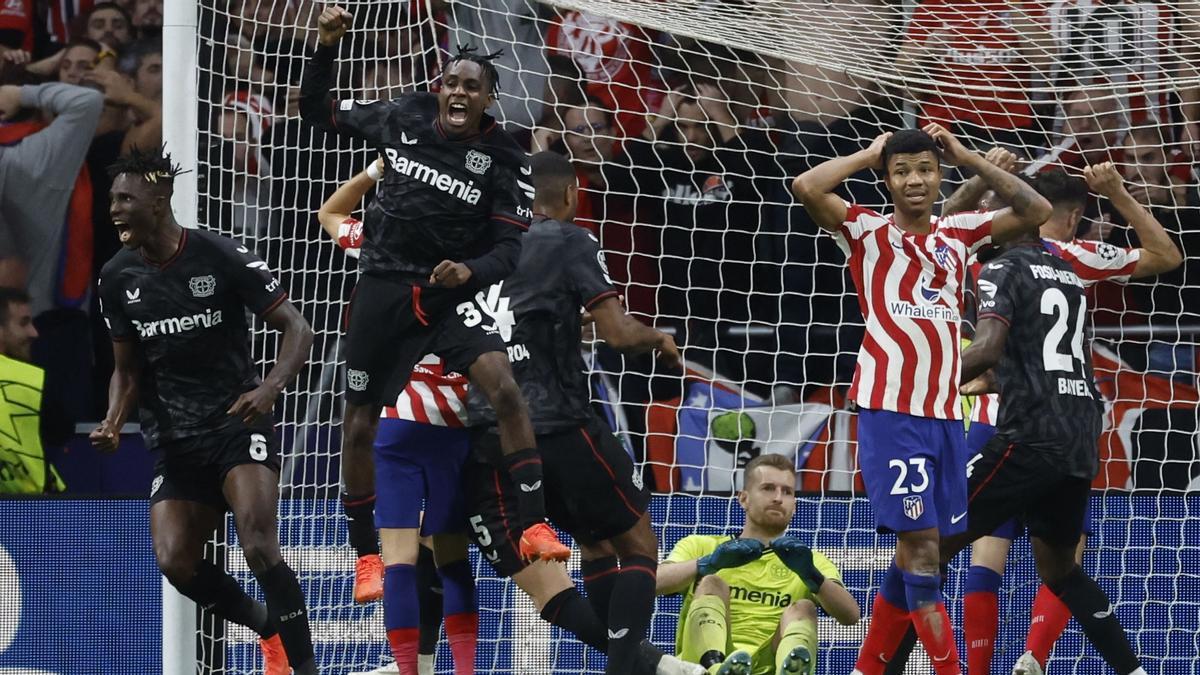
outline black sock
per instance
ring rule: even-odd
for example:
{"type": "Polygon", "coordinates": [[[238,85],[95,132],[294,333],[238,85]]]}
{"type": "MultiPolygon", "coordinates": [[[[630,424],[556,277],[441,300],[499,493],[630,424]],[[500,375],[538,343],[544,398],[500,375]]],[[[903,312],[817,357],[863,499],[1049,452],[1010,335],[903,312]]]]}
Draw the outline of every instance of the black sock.
{"type": "Polygon", "coordinates": [[[380,553],[377,533],[374,524],[374,515],[375,495],[351,495],[343,493],[341,497],[344,511],[346,517],[350,541],[358,557],[380,553]]]}
{"type": "Polygon", "coordinates": [[[436,568],[432,551],[424,546],[419,546],[418,558],[416,569],[418,588],[418,600],[420,620],[419,627],[419,654],[431,655],[436,653],[443,613],[443,600],[441,579],[436,568]]]}
{"type": "Polygon", "coordinates": [[[533,525],[544,522],[545,518],[542,460],[536,448],[522,450],[504,457],[504,463],[507,471],[517,488],[518,508],[518,516],[523,530],[533,525]]]}
{"type": "Polygon", "coordinates": [[[608,642],[605,625],[596,615],[590,604],[572,587],[562,591],[549,600],[540,612],[542,619],[573,634],[584,643],[601,652],[607,652],[608,642]]]}
{"type": "Polygon", "coordinates": [[[654,608],[657,565],[656,559],[640,556],[628,556],[621,559],[620,571],[613,586],[608,617],[608,656],[606,673],[631,673],[637,660],[639,643],[645,638],[654,608]]]}
{"type": "Polygon", "coordinates": [[[917,641],[917,636],[915,628],[913,624],[909,623],[907,630],[896,651],[891,660],[889,660],[884,669],[884,675],[903,675],[912,651],[917,641]]]}
{"type": "Polygon", "coordinates": [[[597,616],[608,620],[610,602],[619,571],[618,562],[614,555],[593,560],[583,560],[580,565],[587,599],[595,610],[597,616]]]}
{"type": "Polygon", "coordinates": [[[264,638],[272,637],[277,631],[272,623],[266,606],[249,597],[235,579],[207,560],[201,560],[197,565],[195,573],[191,580],[183,586],[176,586],[180,593],[196,602],[200,606],[211,611],[221,618],[249,628],[264,638]]]}
{"type": "Polygon", "coordinates": [[[266,598],[268,611],[279,632],[284,649],[295,675],[311,675],[316,673],[314,656],[305,600],[295,574],[285,562],[281,561],[272,568],[256,575],[266,598]]]}
{"type": "Polygon", "coordinates": [[[1071,572],[1053,584],[1047,582],[1047,586],[1068,607],[1088,639],[1108,664],[1120,675],[1134,672],[1140,665],[1124,630],[1115,614],[1113,606],[1101,588],[1076,565],[1071,572]]]}

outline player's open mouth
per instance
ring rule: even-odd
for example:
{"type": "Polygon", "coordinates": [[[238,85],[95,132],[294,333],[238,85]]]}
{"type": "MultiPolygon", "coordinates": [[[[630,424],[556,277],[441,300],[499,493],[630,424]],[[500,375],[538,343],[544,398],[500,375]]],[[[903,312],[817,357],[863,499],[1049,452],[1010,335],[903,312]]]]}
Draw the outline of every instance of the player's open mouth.
{"type": "Polygon", "coordinates": [[[447,109],[447,117],[450,122],[454,124],[462,124],[466,122],[467,116],[467,106],[463,103],[449,103],[447,109]]]}
{"type": "Polygon", "coordinates": [[[117,230],[118,236],[121,243],[127,243],[132,236],[132,229],[129,224],[123,221],[112,221],[117,230]]]}

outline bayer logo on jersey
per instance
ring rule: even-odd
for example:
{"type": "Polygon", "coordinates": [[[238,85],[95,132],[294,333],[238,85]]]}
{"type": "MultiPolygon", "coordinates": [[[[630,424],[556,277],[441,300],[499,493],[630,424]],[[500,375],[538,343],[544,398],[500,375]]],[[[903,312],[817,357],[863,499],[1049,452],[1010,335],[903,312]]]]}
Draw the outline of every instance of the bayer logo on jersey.
{"type": "Polygon", "coordinates": [[[912,520],[918,520],[924,513],[923,501],[922,496],[908,496],[903,499],[903,511],[906,516],[912,520]]]}

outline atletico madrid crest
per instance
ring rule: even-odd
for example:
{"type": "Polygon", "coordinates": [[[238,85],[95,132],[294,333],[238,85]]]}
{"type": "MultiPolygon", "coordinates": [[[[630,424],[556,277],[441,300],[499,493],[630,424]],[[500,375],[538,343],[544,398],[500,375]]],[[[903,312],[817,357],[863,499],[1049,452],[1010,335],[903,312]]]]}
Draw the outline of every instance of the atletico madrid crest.
{"type": "Polygon", "coordinates": [[[923,501],[922,496],[906,496],[903,501],[903,511],[906,516],[912,520],[918,520],[924,512],[923,501]]]}

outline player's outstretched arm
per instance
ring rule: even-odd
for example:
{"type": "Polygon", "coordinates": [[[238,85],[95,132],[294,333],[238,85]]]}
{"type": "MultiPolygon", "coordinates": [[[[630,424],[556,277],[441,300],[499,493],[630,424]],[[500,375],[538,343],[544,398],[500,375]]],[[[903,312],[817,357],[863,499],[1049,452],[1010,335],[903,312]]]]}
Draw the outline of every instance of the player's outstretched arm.
{"type": "Polygon", "coordinates": [[[115,451],[119,443],[120,431],[137,402],[138,394],[138,378],[140,371],[140,364],[137,357],[136,346],[132,340],[113,341],[114,369],[110,382],[108,393],[109,405],[104,419],[97,428],[89,433],[89,439],[93,446],[104,452],[115,451]]]}
{"type": "Polygon", "coordinates": [[[977,324],[975,339],[962,353],[962,369],[960,380],[963,384],[972,382],[988,371],[1000,362],[1009,331],[1009,325],[1005,320],[994,317],[981,317],[977,324]]]}
{"type": "Polygon", "coordinates": [[[353,16],[340,6],[334,5],[325,8],[317,18],[318,46],[306,64],[301,81],[301,93],[299,107],[302,119],[319,128],[330,131],[337,131],[332,115],[333,100],[330,94],[334,84],[334,69],[338,43],[352,24],[353,16]]]}
{"type": "Polygon", "coordinates": [[[361,223],[352,218],[352,214],[362,199],[382,176],[384,162],[382,158],[377,158],[368,168],[341,185],[322,205],[318,211],[317,218],[322,228],[350,257],[357,258],[362,242],[363,232],[361,223]]]}
{"type": "MultiPolygon", "coordinates": [[[[989,188],[985,180],[977,174],[965,182],[953,193],[946,200],[941,213],[943,218],[954,214],[978,209],[980,200],[989,188]]],[[[985,154],[985,160],[999,167],[1007,172],[1012,172],[1016,165],[1016,155],[1004,148],[994,147],[985,154]]]]}
{"type": "Polygon", "coordinates": [[[1137,263],[1131,276],[1135,278],[1150,276],[1170,271],[1182,264],[1183,258],[1180,250],[1159,221],[1142,205],[1135,200],[1126,189],[1122,177],[1112,162],[1106,162],[1084,168],[1084,177],[1091,190],[1107,198],[1138,235],[1141,246],[1137,263]]]}
{"type": "Polygon", "coordinates": [[[881,158],[884,145],[891,134],[884,133],[874,139],[868,147],[854,154],[826,161],[796,177],[792,183],[792,192],[822,229],[833,232],[837,231],[844,223],[847,213],[845,201],[833,191],[854,174],[868,168],[882,169],[881,158]]]}
{"type": "Polygon", "coordinates": [[[634,353],[656,350],[659,358],[667,367],[674,368],[679,367],[681,360],[680,354],[673,337],[649,326],[629,315],[616,297],[609,297],[592,307],[590,312],[595,322],[597,333],[608,345],[619,351],[634,353]]]}
{"type": "Polygon", "coordinates": [[[263,415],[269,415],[278,396],[293,379],[308,359],[313,341],[313,332],[309,324],[290,301],[285,300],[263,317],[269,327],[283,334],[275,365],[257,388],[241,395],[229,409],[228,415],[242,418],[248,424],[263,415]]]}
{"type": "Polygon", "coordinates": [[[1034,231],[1051,216],[1052,208],[1050,203],[1031,186],[1019,177],[989,162],[980,154],[970,151],[947,130],[939,124],[930,123],[923,130],[936,140],[943,149],[943,156],[951,164],[968,168],[981,177],[986,183],[1009,207],[999,211],[993,219],[991,235],[994,243],[1004,243],[1023,233],[1034,231]]]}

